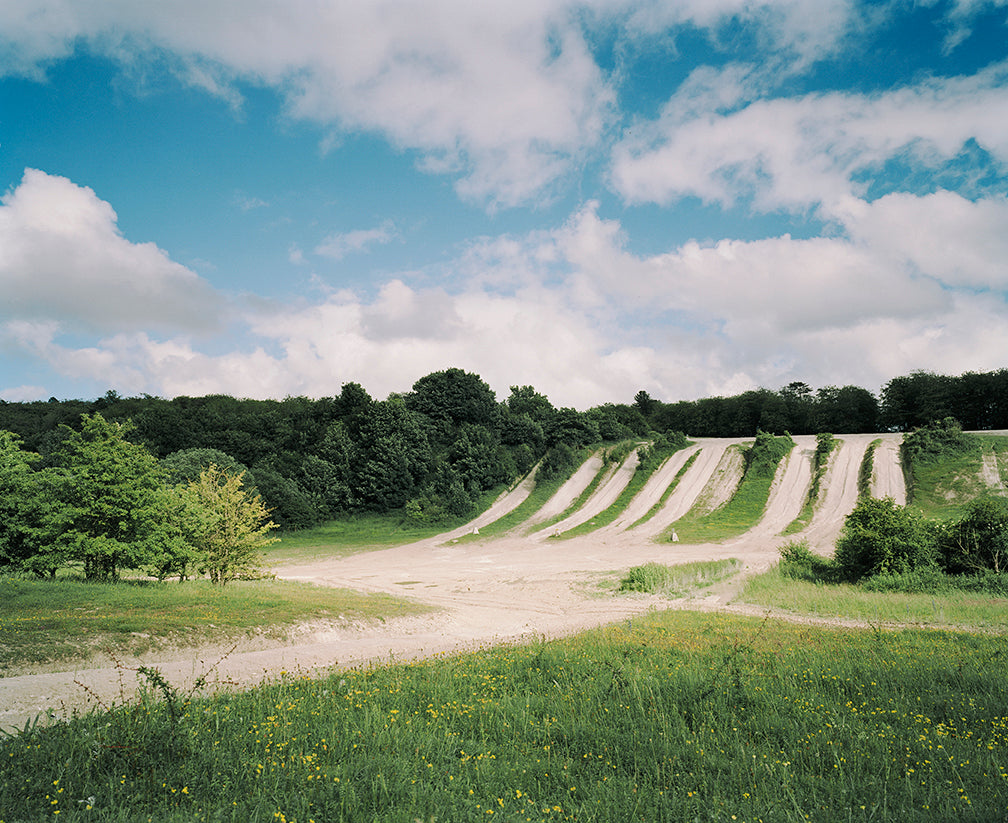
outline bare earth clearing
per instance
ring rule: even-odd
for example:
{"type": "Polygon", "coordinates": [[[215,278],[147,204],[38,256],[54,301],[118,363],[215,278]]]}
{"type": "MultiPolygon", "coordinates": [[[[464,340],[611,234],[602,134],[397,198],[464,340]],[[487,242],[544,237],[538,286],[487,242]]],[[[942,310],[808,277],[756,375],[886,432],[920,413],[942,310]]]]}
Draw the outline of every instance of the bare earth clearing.
{"type": "MultiPolygon", "coordinates": [[[[797,515],[807,494],[816,439],[801,437],[778,473],[763,521],[747,534],[721,544],[655,543],[653,537],[684,514],[701,495],[726,500],[738,479],[732,472],[714,473],[729,446],[744,439],[705,439],[659,468],[620,520],[592,534],[563,540],[548,539],[554,528],[523,536],[528,524],[561,513],[580,495],[602,464],[593,457],[537,515],[514,533],[493,539],[452,542],[512,510],[528,495],[533,483],[527,480],[467,527],[427,541],[300,566],[287,565],[274,570],[282,578],[411,597],[437,608],[431,615],[363,626],[310,625],[299,628],[285,645],[255,648],[252,642],[226,656],[213,671],[209,681],[224,686],[251,686],[282,671],[308,673],[378,661],[402,660],[496,643],[562,635],[662,608],[746,609],[730,603],[741,587],[741,578],[691,599],[670,600],[644,595],[615,595],[597,585],[632,567],[652,560],[668,564],[732,557],[745,561],[743,576],[768,569],[778,558],[779,532],[797,515]],[[633,530],[628,528],[655,504],[695,449],[701,451],[659,513],[633,530]]],[[[218,661],[227,649],[200,647],[110,666],[107,660],[70,671],[32,673],[0,678],[0,728],[19,728],[36,715],[51,709],[59,715],[94,706],[96,697],[108,704],[132,693],[137,682],[130,668],[142,663],[157,666],[169,682],[184,690],[218,661]]],[[[883,442],[875,452],[873,495],[906,500],[897,449],[901,435],[844,435],[823,481],[820,506],[806,531],[788,539],[807,538],[814,549],[828,554],[845,518],[856,504],[858,471],[867,445],[878,436],[883,442]]],[[[565,528],[584,521],[608,506],[633,475],[630,461],[612,472],[565,528]]]]}

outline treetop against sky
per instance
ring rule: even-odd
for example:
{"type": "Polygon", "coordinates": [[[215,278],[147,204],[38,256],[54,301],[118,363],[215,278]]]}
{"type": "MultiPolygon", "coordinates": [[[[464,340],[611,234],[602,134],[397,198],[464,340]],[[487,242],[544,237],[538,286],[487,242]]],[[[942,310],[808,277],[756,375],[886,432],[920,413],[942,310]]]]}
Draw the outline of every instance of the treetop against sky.
{"type": "Polygon", "coordinates": [[[376,396],[407,390],[417,376],[455,365],[478,373],[503,397],[511,385],[534,385],[563,407],[627,401],[640,389],[669,400],[731,394],[758,386],[855,384],[875,391],[892,377],[921,369],[953,374],[1002,368],[1008,346],[1008,3],[1004,0],[707,2],[390,0],[384,3],[79,0],[9,0],[0,14],[0,398],[97,397],[111,388],[125,395],[327,396],[354,380],[376,396]]]}

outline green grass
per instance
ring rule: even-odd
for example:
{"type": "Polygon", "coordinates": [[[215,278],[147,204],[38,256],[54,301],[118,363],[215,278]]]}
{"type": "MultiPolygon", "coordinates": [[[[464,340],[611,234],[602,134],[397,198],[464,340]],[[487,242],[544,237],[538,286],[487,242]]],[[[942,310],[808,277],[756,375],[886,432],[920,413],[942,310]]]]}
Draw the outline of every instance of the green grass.
{"type": "Polygon", "coordinates": [[[118,654],[139,654],[168,645],[224,641],[254,634],[282,637],[289,628],[305,620],[326,619],[335,621],[378,620],[415,613],[425,610],[414,602],[387,596],[278,580],[235,581],[219,588],[203,580],[185,582],[121,581],[117,583],[89,583],[71,580],[46,581],[0,578],[0,672],[28,664],[85,659],[96,651],[107,648],[118,654]]]}
{"type": "Polygon", "coordinates": [[[475,503],[472,511],[467,516],[450,518],[432,524],[412,522],[401,510],[387,513],[353,513],[313,528],[280,533],[280,541],[270,546],[265,553],[265,564],[270,567],[314,562],[318,560],[346,557],[360,552],[377,550],[418,541],[436,536],[466,523],[488,508],[508,488],[500,486],[483,493],[475,503]]]}
{"type": "Polygon", "coordinates": [[[557,537],[562,539],[589,533],[611,523],[624,512],[634,497],[639,493],[656,470],[679,449],[671,448],[653,454],[644,466],[638,465],[631,480],[612,504],[589,521],[564,532],[557,537]]]}
{"type": "Polygon", "coordinates": [[[692,562],[670,566],[653,562],[631,568],[625,577],[620,582],[619,591],[628,591],[657,594],[668,596],[680,596],[711,585],[732,576],[740,571],[744,564],[735,557],[721,560],[692,562]]]}
{"type": "Polygon", "coordinates": [[[1002,639],[964,633],[830,629],[724,615],[668,611],[559,641],[504,647],[406,665],[342,672],[323,679],[290,676],[247,692],[190,700],[153,680],[145,697],[108,713],[95,713],[0,740],[0,819],[92,821],[248,821],[254,823],[365,821],[740,821],[1003,820],[1008,812],[1008,661],[1002,639]]]}
{"type": "Polygon", "coordinates": [[[367,513],[351,515],[308,529],[280,533],[280,541],[272,545],[265,551],[265,565],[272,567],[280,565],[307,563],[322,559],[345,557],[359,552],[382,549],[424,539],[438,534],[449,528],[443,525],[424,525],[411,523],[400,513],[381,514],[367,513]]]}
{"type": "Polygon", "coordinates": [[[867,622],[888,624],[901,623],[945,627],[961,625],[1003,633],[1008,632],[1008,599],[967,592],[949,592],[939,595],[892,592],[874,592],[851,584],[824,584],[786,578],[776,567],[765,573],[751,578],[737,600],[779,611],[814,615],[826,618],[848,618],[867,622]]]}
{"type": "Polygon", "coordinates": [[[908,506],[929,518],[947,520],[962,516],[971,501],[991,492],[980,478],[983,453],[993,451],[998,457],[999,466],[1003,465],[1004,456],[1008,451],[1008,436],[979,434],[967,436],[977,440],[980,447],[961,453],[943,453],[932,459],[916,462],[912,469],[912,481],[908,506]]]}
{"type": "Polygon", "coordinates": [[[709,513],[701,513],[694,509],[673,525],[682,543],[719,542],[740,535],[757,524],[765,510],[777,465],[785,458],[790,448],[785,449],[784,440],[792,444],[789,438],[774,438],[783,455],[755,470],[750,466],[746,471],[735,493],[728,502],[709,513]]]}

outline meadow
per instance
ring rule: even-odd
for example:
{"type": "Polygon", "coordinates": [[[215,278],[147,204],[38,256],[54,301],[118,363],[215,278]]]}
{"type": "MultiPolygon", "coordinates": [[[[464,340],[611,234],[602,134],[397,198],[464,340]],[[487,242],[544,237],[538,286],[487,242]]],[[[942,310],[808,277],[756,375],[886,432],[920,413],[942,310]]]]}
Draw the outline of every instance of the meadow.
{"type": "Polygon", "coordinates": [[[560,640],[494,648],[404,665],[342,671],[318,680],[293,673],[249,691],[206,698],[180,694],[148,672],[141,696],[106,713],[95,712],[0,740],[0,821],[317,821],[660,820],[743,821],[994,820],[1008,815],[1008,665],[1002,637],[957,632],[848,630],[718,614],[665,612],[560,640]]]}
{"type": "Polygon", "coordinates": [[[222,588],[202,579],[182,583],[147,580],[123,580],[113,583],[97,583],[66,579],[46,580],[0,577],[0,674],[42,664],[82,661],[107,648],[119,656],[138,655],[170,646],[228,642],[256,635],[276,640],[306,620],[329,620],[335,623],[376,620],[420,613],[426,609],[414,601],[389,596],[280,580],[235,581],[222,588]]]}

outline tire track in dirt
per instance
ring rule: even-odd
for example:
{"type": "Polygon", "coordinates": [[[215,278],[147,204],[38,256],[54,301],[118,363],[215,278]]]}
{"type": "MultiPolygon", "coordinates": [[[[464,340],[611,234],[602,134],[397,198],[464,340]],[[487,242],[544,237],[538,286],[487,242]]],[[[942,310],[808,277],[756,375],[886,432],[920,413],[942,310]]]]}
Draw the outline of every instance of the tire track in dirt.
{"type": "Polygon", "coordinates": [[[753,538],[778,536],[799,514],[806,500],[812,477],[812,458],[816,445],[816,437],[808,436],[794,437],[795,445],[780,465],[771,488],[763,516],[757,525],[740,537],[729,542],[734,543],[753,538]]]}
{"type": "Polygon", "coordinates": [[[679,483],[662,508],[653,518],[630,532],[646,539],[652,539],[664,531],[690,510],[711,479],[729,445],[744,441],[731,439],[698,439],[699,455],[692,465],[682,477],[679,483]]]}
{"type": "Polygon", "coordinates": [[[638,451],[634,448],[624,460],[607,475],[596,490],[579,509],[547,530],[544,530],[536,535],[542,538],[547,537],[546,532],[553,535],[560,534],[585,523],[608,508],[631,481],[639,461],[638,451]]]}
{"type": "Polygon", "coordinates": [[[822,482],[821,492],[822,498],[808,527],[796,535],[794,539],[805,539],[809,544],[810,548],[822,554],[831,554],[837,537],[847,516],[855,507],[858,497],[858,480],[861,462],[870,441],[876,439],[874,435],[843,435],[837,438],[841,441],[840,449],[835,452],[822,482]]]}
{"type": "Polygon", "coordinates": [[[478,533],[478,530],[508,514],[520,505],[531,493],[535,487],[535,480],[539,467],[538,463],[517,486],[500,496],[487,510],[465,525],[442,535],[438,535],[437,542],[448,542],[470,534],[478,533]]]}
{"type": "Polygon", "coordinates": [[[691,456],[699,450],[700,446],[693,446],[677,451],[665,460],[658,469],[654,472],[640,492],[632,499],[624,512],[612,523],[603,528],[607,531],[623,531],[649,512],[659,501],[676,476],[691,456]]]}
{"type": "Polygon", "coordinates": [[[538,511],[518,527],[518,531],[527,531],[533,527],[564,512],[584,491],[603,467],[602,450],[599,450],[586,460],[577,470],[538,511]]]}
{"type": "Polygon", "coordinates": [[[870,489],[871,496],[878,499],[889,497],[898,505],[905,506],[907,501],[906,485],[900,455],[901,434],[881,435],[881,441],[875,450],[873,457],[873,468],[870,489]]]}

